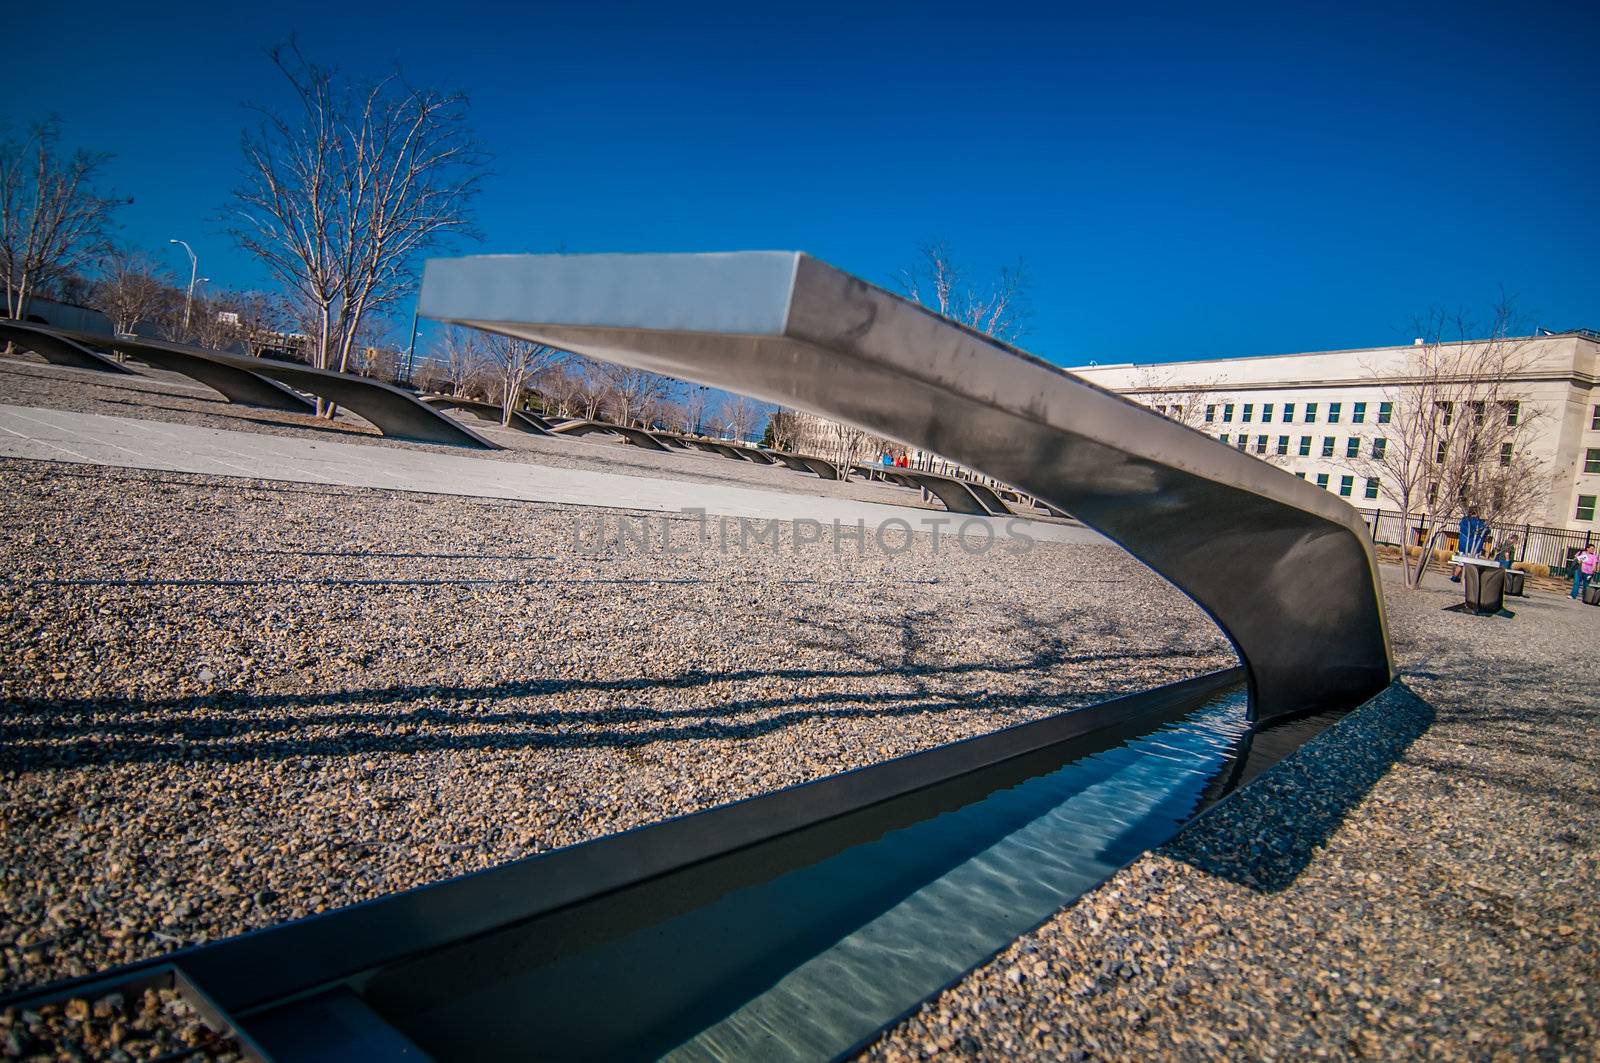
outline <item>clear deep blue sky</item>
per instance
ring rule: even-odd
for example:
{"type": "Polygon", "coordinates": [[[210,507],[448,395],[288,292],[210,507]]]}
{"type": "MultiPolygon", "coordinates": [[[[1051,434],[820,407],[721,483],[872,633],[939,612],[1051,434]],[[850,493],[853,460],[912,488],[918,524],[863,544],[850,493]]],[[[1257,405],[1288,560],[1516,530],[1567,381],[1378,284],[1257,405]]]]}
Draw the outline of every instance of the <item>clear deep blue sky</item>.
{"type": "Polygon", "coordinates": [[[476,128],[497,159],[479,208],[484,252],[803,249],[875,282],[888,284],[924,238],[942,236],[980,270],[1022,256],[1035,278],[1033,328],[1021,345],[1062,364],[1223,356],[1407,342],[1412,319],[1438,306],[1486,312],[1503,285],[1534,326],[1600,328],[1600,5],[1590,3],[1358,5],[1010,7],[1004,4],[915,5],[629,4],[436,5],[319,3],[133,5],[93,1],[28,7],[11,18],[5,113],[14,124],[58,112],[71,143],[116,153],[109,181],[134,198],[121,237],[165,255],[176,273],[188,263],[168,237],[187,238],[201,255],[201,273],[228,287],[261,286],[265,275],[214,224],[237,171],[244,101],[279,102],[283,93],[263,49],[295,32],[312,58],[363,75],[401,65],[413,80],[469,93],[476,128]]]}

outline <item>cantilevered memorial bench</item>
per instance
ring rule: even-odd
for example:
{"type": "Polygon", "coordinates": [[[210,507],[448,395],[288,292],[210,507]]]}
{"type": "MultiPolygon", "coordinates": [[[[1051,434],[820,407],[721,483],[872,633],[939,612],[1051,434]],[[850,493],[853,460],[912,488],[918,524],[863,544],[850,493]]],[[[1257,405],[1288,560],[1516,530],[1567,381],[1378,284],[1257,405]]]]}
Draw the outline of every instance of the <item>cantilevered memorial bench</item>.
{"type": "Polygon", "coordinates": [[[452,396],[422,395],[419,400],[433,408],[439,410],[457,410],[468,414],[481,421],[506,427],[532,435],[553,435],[551,424],[539,416],[520,410],[513,410],[509,423],[504,423],[502,407],[492,403],[452,396]]]}
{"type": "Polygon", "coordinates": [[[734,460],[758,460],[749,457],[745,452],[748,448],[743,448],[718,440],[689,436],[681,436],[677,438],[686,448],[698,450],[734,460]]]}
{"type": "MultiPolygon", "coordinates": [[[[225,381],[208,366],[232,369],[315,395],[346,408],[371,423],[383,436],[423,442],[488,449],[503,448],[423,403],[408,392],[377,380],[266,358],[254,358],[163,341],[101,337],[95,341],[122,350],[131,357],[178,371],[217,388],[216,380],[240,389],[250,385],[244,378],[229,375],[225,381]],[[211,381],[196,375],[202,372],[212,373],[211,381]]],[[[294,407],[294,412],[314,411],[314,404],[294,407]]],[[[251,392],[268,398],[280,392],[263,390],[251,392]]],[[[48,332],[60,338],[59,329],[48,332]]]]}
{"type": "Polygon", "coordinates": [[[117,374],[137,375],[133,370],[107,356],[52,331],[30,324],[0,318],[0,340],[8,341],[20,348],[31,351],[52,364],[117,374]]]}
{"type": "Polygon", "coordinates": [[[498,332],[812,412],[930,451],[1019,488],[1111,538],[1198,602],[1233,642],[1249,675],[1252,719],[1265,721],[1353,705],[1387,686],[1393,673],[1376,567],[1365,523],[1348,504],[1311,484],[1025,354],[990,340],[802,253],[771,252],[697,255],[554,255],[469,257],[428,263],[421,311],[432,319],[498,332]]]}
{"type": "Polygon", "coordinates": [[[1012,512],[987,485],[976,484],[972,481],[902,467],[859,464],[852,467],[865,476],[901,486],[922,489],[937,498],[949,512],[981,516],[1012,516],[1012,512]]]}
{"type": "Polygon", "coordinates": [[[178,345],[169,346],[135,337],[109,338],[83,333],[63,333],[81,344],[121,352],[131,359],[152,367],[186,376],[218,392],[229,402],[301,414],[315,414],[315,401],[286,386],[252,371],[230,365],[196,349],[191,350],[178,345]]]}
{"type": "Polygon", "coordinates": [[[251,372],[226,365],[206,356],[176,349],[161,349],[134,338],[118,339],[67,330],[46,331],[38,327],[5,322],[0,324],[4,337],[58,364],[86,365],[85,359],[96,359],[96,368],[113,367],[117,372],[130,373],[134,372],[95,348],[121,351],[134,360],[188,377],[218,392],[227,402],[297,413],[314,413],[316,403],[280,384],[251,372]]]}
{"type": "Polygon", "coordinates": [[[669,453],[673,450],[650,432],[642,429],[600,421],[579,419],[551,425],[550,434],[579,437],[598,433],[620,436],[627,444],[650,450],[669,453]]]}

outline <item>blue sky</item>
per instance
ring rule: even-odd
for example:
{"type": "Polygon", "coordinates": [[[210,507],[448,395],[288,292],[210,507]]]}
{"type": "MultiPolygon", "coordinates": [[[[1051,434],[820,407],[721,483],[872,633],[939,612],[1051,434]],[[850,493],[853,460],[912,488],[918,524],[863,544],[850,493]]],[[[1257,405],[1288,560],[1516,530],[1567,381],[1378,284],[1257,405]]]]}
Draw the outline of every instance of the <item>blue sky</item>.
{"type": "Polygon", "coordinates": [[[195,244],[203,274],[230,288],[264,284],[261,268],[231,246],[214,221],[236,176],[245,102],[282,100],[263,50],[294,32],[312,58],[360,75],[402,66],[413,80],[469,93],[476,128],[496,158],[479,210],[484,252],[801,249],[885,285],[927,237],[943,237],[980,272],[1023,257],[1034,279],[1032,327],[1021,346],[1064,365],[1224,356],[1407,342],[1414,319],[1439,306],[1486,314],[1502,287],[1516,296],[1529,326],[1600,328],[1600,67],[1593,60],[1600,4],[1082,6],[742,4],[543,4],[492,6],[289,2],[237,7],[169,3],[155,9],[90,1],[13,15],[6,113],[14,123],[59,113],[69,142],[116,153],[108,182],[136,200],[124,213],[122,239],[166,255],[175,273],[188,267],[172,236],[195,244]]]}

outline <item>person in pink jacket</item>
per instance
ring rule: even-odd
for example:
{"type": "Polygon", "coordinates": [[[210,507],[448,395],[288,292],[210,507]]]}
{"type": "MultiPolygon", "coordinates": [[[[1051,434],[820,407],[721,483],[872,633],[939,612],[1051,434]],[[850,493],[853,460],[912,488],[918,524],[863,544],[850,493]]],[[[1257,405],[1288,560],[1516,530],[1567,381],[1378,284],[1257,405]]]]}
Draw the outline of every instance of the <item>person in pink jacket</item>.
{"type": "Polygon", "coordinates": [[[1577,600],[1586,586],[1595,580],[1595,573],[1600,564],[1600,557],[1592,545],[1586,545],[1581,553],[1574,558],[1572,563],[1573,573],[1573,582],[1570,597],[1577,600]]]}

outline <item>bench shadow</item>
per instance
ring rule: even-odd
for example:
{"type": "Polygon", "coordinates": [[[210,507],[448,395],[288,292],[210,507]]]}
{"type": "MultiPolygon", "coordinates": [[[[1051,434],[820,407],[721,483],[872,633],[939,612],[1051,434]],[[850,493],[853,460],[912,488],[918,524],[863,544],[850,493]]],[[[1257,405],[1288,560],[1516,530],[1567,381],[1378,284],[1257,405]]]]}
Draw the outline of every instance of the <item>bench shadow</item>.
{"type": "MultiPolygon", "coordinates": [[[[1207,873],[1262,893],[1278,892],[1290,886],[1355,808],[1436,719],[1435,708],[1398,679],[1375,698],[1345,715],[1213,807],[1157,852],[1207,873]]],[[[1269,731],[1258,741],[1273,742],[1276,737],[1269,731]]]]}

